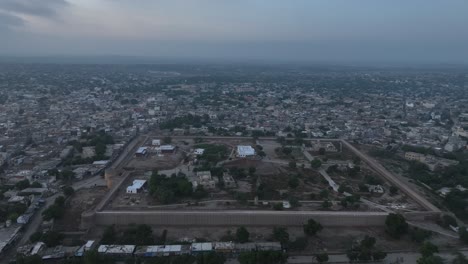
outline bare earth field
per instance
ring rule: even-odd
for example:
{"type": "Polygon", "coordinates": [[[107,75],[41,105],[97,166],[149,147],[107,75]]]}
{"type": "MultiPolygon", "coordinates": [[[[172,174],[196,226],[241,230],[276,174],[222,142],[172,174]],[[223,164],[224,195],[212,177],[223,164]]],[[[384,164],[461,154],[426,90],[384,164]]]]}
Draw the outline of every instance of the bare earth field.
{"type": "Polygon", "coordinates": [[[54,230],[67,232],[74,231],[78,231],[80,226],[81,218],[81,214],[85,211],[89,210],[96,206],[99,202],[104,196],[107,190],[107,187],[96,187],[92,188],[86,189],[81,189],[75,192],[67,203],[66,210],[65,214],[63,218],[55,222],[54,226],[54,230]]]}

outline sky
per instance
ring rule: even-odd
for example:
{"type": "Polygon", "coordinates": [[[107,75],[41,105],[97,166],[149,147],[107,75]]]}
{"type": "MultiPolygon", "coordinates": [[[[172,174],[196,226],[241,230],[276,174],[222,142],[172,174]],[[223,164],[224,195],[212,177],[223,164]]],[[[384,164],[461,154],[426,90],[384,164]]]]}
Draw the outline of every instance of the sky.
{"type": "Polygon", "coordinates": [[[246,61],[250,60],[320,62],[383,62],[424,63],[468,63],[468,1],[464,0],[251,0],[0,0],[0,56],[132,56],[246,61]]]}

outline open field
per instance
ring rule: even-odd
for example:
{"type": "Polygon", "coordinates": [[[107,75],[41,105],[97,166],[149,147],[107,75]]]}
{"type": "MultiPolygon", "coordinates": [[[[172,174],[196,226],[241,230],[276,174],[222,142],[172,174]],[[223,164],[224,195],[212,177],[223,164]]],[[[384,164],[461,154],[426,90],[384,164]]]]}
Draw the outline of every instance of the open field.
{"type": "MultiPolygon", "coordinates": [[[[390,183],[365,162],[361,162],[353,153],[339,141],[320,141],[319,144],[327,144],[334,150],[320,153],[314,145],[314,141],[307,147],[281,144],[272,139],[261,139],[256,141],[246,138],[193,138],[185,137],[170,140],[176,149],[173,153],[159,154],[151,153],[143,157],[133,157],[126,166],[135,169],[119,189],[107,208],[113,210],[178,210],[183,209],[196,210],[271,210],[273,206],[292,199],[298,201],[290,210],[370,211],[394,210],[403,212],[410,211],[419,211],[423,209],[403,192],[389,194],[390,183]],[[151,172],[156,170],[168,177],[172,175],[182,175],[190,182],[198,181],[196,170],[201,166],[197,161],[197,157],[192,154],[194,148],[210,145],[226,146],[226,155],[223,160],[217,160],[213,166],[224,168],[225,173],[242,172],[241,175],[233,175],[237,183],[235,188],[217,188],[208,190],[208,196],[201,199],[194,199],[189,197],[181,198],[170,204],[161,203],[150,195],[147,189],[138,194],[127,194],[125,190],[136,179],[150,180],[151,172]],[[266,155],[265,157],[237,158],[234,151],[237,145],[260,145],[266,155]],[[341,200],[346,198],[346,193],[338,192],[324,176],[328,176],[338,186],[346,186],[346,192],[358,195],[366,200],[351,206],[343,206],[341,200]],[[382,193],[369,192],[362,189],[365,183],[382,185],[382,193]],[[309,162],[310,158],[322,160],[322,171],[312,168],[309,162]],[[360,169],[351,175],[349,166],[357,160],[359,164],[353,164],[360,169]],[[322,204],[325,200],[330,201],[330,205],[324,208],[322,204]],[[283,148],[291,148],[291,153],[284,153],[283,148]],[[290,162],[294,162],[295,167],[291,167],[290,162]],[[254,173],[249,172],[253,167],[254,173]]],[[[142,146],[151,146],[152,137],[148,137],[142,146]]]]}

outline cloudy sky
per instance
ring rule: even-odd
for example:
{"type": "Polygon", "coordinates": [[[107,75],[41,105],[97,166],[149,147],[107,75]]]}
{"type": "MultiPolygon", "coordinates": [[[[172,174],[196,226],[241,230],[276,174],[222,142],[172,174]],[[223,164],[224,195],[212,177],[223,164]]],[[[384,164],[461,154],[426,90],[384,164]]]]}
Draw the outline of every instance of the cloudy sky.
{"type": "Polygon", "coordinates": [[[0,0],[0,55],[26,56],[63,55],[108,55],[247,60],[251,59],[270,60],[353,62],[397,62],[468,63],[468,1],[464,0],[257,0],[0,0]]]}

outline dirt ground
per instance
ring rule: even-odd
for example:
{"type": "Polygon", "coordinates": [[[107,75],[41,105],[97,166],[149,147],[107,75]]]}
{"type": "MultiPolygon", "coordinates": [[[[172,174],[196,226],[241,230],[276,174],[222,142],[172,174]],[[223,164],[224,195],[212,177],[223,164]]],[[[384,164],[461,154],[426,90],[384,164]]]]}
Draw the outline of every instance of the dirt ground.
{"type": "Polygon", "coordinates": [[[80,226],[81,218],[81,214],[97,205],[97,204],[104,196],[107,191],[107,187],[96,187],[92,188],[86,189],[81,189],[75,192],[74,194],[67,203],[65,214],[63,218],[55,222],[54,227],[55,230],[69,232],[74,231],[78,231],[80,226]]]}

